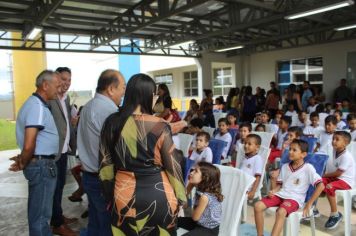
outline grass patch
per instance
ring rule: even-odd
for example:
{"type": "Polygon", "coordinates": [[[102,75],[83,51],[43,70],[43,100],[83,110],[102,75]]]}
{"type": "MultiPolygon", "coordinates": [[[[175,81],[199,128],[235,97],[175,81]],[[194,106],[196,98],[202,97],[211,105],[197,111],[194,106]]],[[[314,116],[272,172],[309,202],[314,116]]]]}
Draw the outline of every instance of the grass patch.
{"type": "Polygon", "coordinates": [[[2,119],[0,119],[0,151],[6,150],[17,149],[15,129],[15,122],[9,121],[2,119]]]}

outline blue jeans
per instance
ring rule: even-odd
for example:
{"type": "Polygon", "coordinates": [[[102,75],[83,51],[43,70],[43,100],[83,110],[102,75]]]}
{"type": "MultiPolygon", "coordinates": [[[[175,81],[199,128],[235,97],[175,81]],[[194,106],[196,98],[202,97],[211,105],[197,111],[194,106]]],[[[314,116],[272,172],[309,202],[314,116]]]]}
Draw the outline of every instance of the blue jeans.
{"type": "Polygon", "coordinates": [[[112,236],[111,225],[111,216],[110,211],[107,210],[107,204],[103,196],[101,183],[98,176],[95,176],[91,174],[83,172],[82,181],[84,190],[87,195],[89,203],[88,212],[88,219],[87,236],[112,236]]]}
{"type": "Polygon", "coordinates": [[[25,177],[28,181],[28,213],[29,235],[32,236],[44,236],[53,235],[49,226],[49,222],[51,218],[52,210],[53,199],[56,183],[56,172],[57,174],[56,166],[54,160],[43,159],[45,160],[40,160],[32,161],[27,165],[23,172],[25,177]]]}
{"type": "Polygon", "coordinates": [[[57,175],[57,182],[54,195],[53,204],[53,209],[51,221],[51,225],[55,227],[59,227],[64,223],[62,205],[62,199],[63,191],[66,179],[67,163],[67,153],[63,153],[60,158],[60,159],[55,162],[57,167],[58,174],[57,175]]]}

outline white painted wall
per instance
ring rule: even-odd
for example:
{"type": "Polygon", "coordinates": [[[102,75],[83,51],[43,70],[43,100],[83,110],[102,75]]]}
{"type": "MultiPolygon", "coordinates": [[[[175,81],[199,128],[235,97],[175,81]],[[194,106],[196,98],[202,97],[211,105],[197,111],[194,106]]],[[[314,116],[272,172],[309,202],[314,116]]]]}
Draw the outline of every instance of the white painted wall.
{"type": "Polygon", "coordinates": [[[333,91],[339,84],[339,80],[346,77],[347,63],[347,53],[349,52],[356,51],[356,40],[350,40],[346,41],[343,41],[332,43],[296,48],[260,53],[252,54],[251,56],[242,58],[246,69],[248,66],[250,70],[245,70],[243,77],[248,79],[253,87],[261,86],[265,88],[269,89],[269,81],[277,81],[276,72],[276,62],[280,60],[284,60],[300,58],[313,57],[321,56],[323,59],[323,78],[324,84],[323,88],[328,100],[331,99],[333,91]]]}

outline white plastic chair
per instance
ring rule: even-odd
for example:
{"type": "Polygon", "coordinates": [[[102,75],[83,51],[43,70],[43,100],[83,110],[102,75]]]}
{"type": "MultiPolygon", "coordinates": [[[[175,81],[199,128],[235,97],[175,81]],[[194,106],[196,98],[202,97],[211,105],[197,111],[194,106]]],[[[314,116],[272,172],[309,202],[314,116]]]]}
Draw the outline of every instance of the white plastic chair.
{"type": "MultiPolygon", "coordinates": [[[[268,147],[261,146],[259,151],[258,154],[260,155],[264,162],[263,165],[263,169],[261,175],[260,182],[256,190],[254,198],[262,199],[261,190],[263,185],[263,181],[265,176],[265,172],[266,166],[271,149],[268,147]]],[[[243,212],[242,221],[246,222],[247,220],[247,199],[246,197],[244,203],[243,208],[243,212]]]]}
{"type": "Polygon", "coordinates": [[[178,133],[177,138],[178,136],[179,142],[179,147],[175,147],[178,149],[182,151],[185,158],[189,156],[189,149],[193,140],[194,136],[192,135],[182,133],[178,133]]]}
{"type": "Polygon", "coordinates": [[[214,114],[215,124],[216,129],[218,126],[218,122],[220,118],[225,118],[227,115],[227,113],[221,112],[215,112],[214,111],[213,116],[214,114]]]}
{"type": "MultiPolygon", "coordinates": [[[[222,236],[234,236],[239,235],[239,231],[241,212],[242,207],[243,203],[247,196],[246,192],[251,184],[254,182],[255,178],[245,173],[238,169],[229,166],[215,165],[220,169],[221,175],[222,194],[224,195],[224,199],[222,205],[222,216],[219,235],[222,236]]],[[[177,232],[178,236],[183,234],[187,232],[186,230],[179,228],[177,232]]]]}
{"type": "MultiPolygon", "coordinates": [[[[344,218],[345,236],[351,236],[351,217],[352,201],[352,197],[356,195],[356,186],[354,186],[349,190],[336,190],[336,195],[337,201],[343,199],[344,207],[344,218]]],[[[352,141],[347,147],[347,148],[351,153],[354,159],[355,165],[355,174],[356,172],[356,142],[352,141]]],[[[331,159],[333,158],[328,158],[331,159]]]]}
{"type": "Polygon", "coordinates": [[[211,127],[203,126],[202,129],[204,131],[208,133],[209,133],[210,137],[213,137],[214,133],[216,129],[211,127]]]}
{"type": "Polygon", "coordinates": [[[272,132],[261,132],[253,131],[252,133],[259,135],[261,138],[261,146],[268,147],[270,147],[271,142],[274,135],[274,133],[272,132]]]}

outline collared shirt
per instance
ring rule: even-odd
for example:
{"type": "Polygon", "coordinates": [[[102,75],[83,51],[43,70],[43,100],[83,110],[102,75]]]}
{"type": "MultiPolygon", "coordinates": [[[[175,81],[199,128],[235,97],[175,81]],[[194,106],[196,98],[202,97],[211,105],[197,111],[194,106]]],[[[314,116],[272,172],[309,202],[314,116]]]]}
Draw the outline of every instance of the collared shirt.
{"type": "Polygon", "coordinates": [[[35,93],[27,99],[21,108],[19,112],[17,117],[16,128],[16,137],[18,146],[22,150],[24,145],[24,141],[25,131],[26,128],[38,128],[39,131],[36,138],[36,144],[34,154],[37,155],[52,155],[58,153],[59,143],[59,138],[57,128],[55,124],[54,119],[50,111],[46,102],[36,93],[35,93]]]}
{"type": "Polygon", "coordinates": [[[62,109],[66,122],[66,126],[67,126],[66,130],[66,134],[63,146],[62,153],[64,153],[68,152],[70,137],[70,128],[69,124],[70,120],[68,114],[68,112],[66,104],[67,94],[65,94],[62,98],[58,98],[60,102],[62,109]]]}
{"type": "Polygon", "coordinates": [[[213,159],[213,155],[211,150],[210,147],[206,147],[200,152],[199,152],[196,150],[193,151],[189,159],[194,160],[196,163],[201,161],[206,162],[212,163],[213,159]]]}
{"type": "Polygon", "coordinates": [[[331,173],[336,171],[337,170],[341,170],[342,172],[341,176],[337,177],[337,179],[340,179],[346,182],[350,187],[354,187],[355,183],[355,165],[354,160],[352,154],[348,151],[346,150],[341,153],[337,154],[336,153],[334,149],[332,159],[328,162],[326,169],[326,173],[331,173]]]}
{"type": "Polygon", "coordinates": [[[118,111],[118,108],[114,102],[109,98],[101,94],[96,93],[93,99],[90,100],[83,108],[81,112],[78,129],[77,138],[77,145],[78,149],[79,157],[82,163],[82,168],[86,171],[93,172],[97,173],[99,169],[99,147],[100,135],[102,127],[107,117],[111,114],[118,111]]]}
{"type": "Polygon", "coordinates": [[[319,183],[323,181],[312,165],[308,163],[305,163],[301,166],[296,169],[293,169],[292,164],[288,163],[289,164],[284,164],[281,168],[280,174],[277,180],[278,183],[282,184],[281,189],[274,195],[276,195],[284,199],[290,199],[295,200],[299,205],[299,209],[303,206],[309,186],[312,185],[316,186],[319,183]]]}

